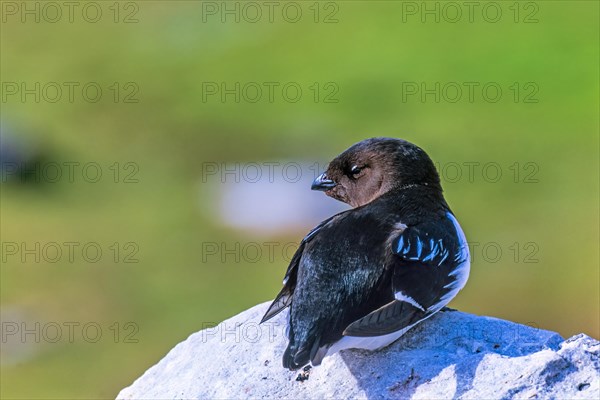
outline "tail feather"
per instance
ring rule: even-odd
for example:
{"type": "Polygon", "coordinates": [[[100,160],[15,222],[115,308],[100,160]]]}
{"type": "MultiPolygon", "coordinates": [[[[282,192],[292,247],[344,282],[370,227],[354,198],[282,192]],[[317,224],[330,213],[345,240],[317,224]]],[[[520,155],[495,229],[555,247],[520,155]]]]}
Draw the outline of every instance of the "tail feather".
{"type": "Polygon", "coordinates": [[[305,350],[295,351],[289,344],[284,353],[283,358],[283,367],[293,371],[300,369],[309,363],[309,352],[305,350]]]}
{"type": "MultiPolygon", "coordinates": [[[[283,367],[294,371],[302,368],[311,363],[311,362],[319,352],[319,342],[318,338],[315,340],[307,343],[297,344],[290,329],[289,343],[283,355],[283,367]]],[[[320,364],[322,358],[321,356],[316,365],[320,364]]]]}
{"type": "Polygon", "coordinates": [[[330,346],[320,346],[320,342],[318,339],[313,346],[312,351],[311,349],[310,359],[311,365],[315,366],[320,365],[323,359],[326,355],[330,346]]]}

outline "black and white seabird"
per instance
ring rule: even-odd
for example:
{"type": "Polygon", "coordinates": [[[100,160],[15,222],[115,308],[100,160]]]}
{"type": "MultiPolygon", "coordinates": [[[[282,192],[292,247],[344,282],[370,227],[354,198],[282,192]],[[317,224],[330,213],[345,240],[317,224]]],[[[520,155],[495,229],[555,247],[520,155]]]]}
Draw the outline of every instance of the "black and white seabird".
{"type": "Polygon", "coordinates": [[[346,348],[379,349],[395,341],[412,327],[430,317],[448,304],[465,285],[469,275],[470,257],[466,238],[443,196],[439,176],[433,162],[421,148],[404,140],[389,138],[372,138],[357,143],[332,160],[326,171],[314,180],[312,190],[318,190],[353,207],[322,222],[303,239],[288,268],[283,282],[284,286],[267,311],[261,322],[268,320],[290,306],[288,333],[289,344],[283,356],[283,366],[291,370],[319,365],[325,356],[346,348]]]}

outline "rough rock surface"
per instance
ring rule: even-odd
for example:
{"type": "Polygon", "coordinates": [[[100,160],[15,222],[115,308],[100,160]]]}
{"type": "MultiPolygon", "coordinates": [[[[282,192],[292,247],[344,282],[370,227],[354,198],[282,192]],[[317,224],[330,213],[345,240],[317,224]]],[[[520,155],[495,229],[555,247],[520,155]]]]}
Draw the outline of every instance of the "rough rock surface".
{"type": "Polygon", "coordinates": [[[285,312],[263,325],[258,324],[269,303],[263,303],[221,323],[216,327],[197,332],[171,350],[164,358],[118,395],[118,399],[169,399],[258,398],[323,399],[327,398],[462,399],[600,399],[600,342],[583,334],[565,340],[556,333],[489,317],[477,316],[456,311],[441,312],[411,330],[402,338],[385,349],[375,352],[347,350],[325,359],[322,365],[312,369],[307,380],[297,381],[298,373],[281,368],[281,356],[285,348],[285,312]]]}

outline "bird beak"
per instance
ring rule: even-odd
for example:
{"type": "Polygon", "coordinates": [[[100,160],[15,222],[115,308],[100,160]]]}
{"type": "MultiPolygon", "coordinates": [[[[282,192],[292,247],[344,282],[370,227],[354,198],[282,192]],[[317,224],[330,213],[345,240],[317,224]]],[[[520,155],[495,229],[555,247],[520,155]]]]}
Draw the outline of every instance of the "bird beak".
{"type": "Polygon", "coordinates": [[[326,173],[324,172],[316,178],[313,182],[311,186],[311,190],[326,191],[330,190],[336,186],[336,183],[327,177],[326,173]]]}

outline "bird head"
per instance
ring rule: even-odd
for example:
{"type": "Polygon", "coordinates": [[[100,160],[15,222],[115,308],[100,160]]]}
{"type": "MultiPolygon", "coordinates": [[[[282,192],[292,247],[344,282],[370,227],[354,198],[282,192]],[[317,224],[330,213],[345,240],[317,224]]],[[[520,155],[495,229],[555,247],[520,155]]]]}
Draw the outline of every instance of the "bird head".
{"type": "Polygon", "coordinates": [[[329,163],[327,170],[320,175],[314,180],[311,189],[323,191],[329,196],[355,207],[364,205],[392,190],[413,185],[427,186],[441,191],[439,176],[433,163],[425,151],[413,144],[404,140],[392,138],[372,138],[358,142],[339,155],[329,163]]]}

